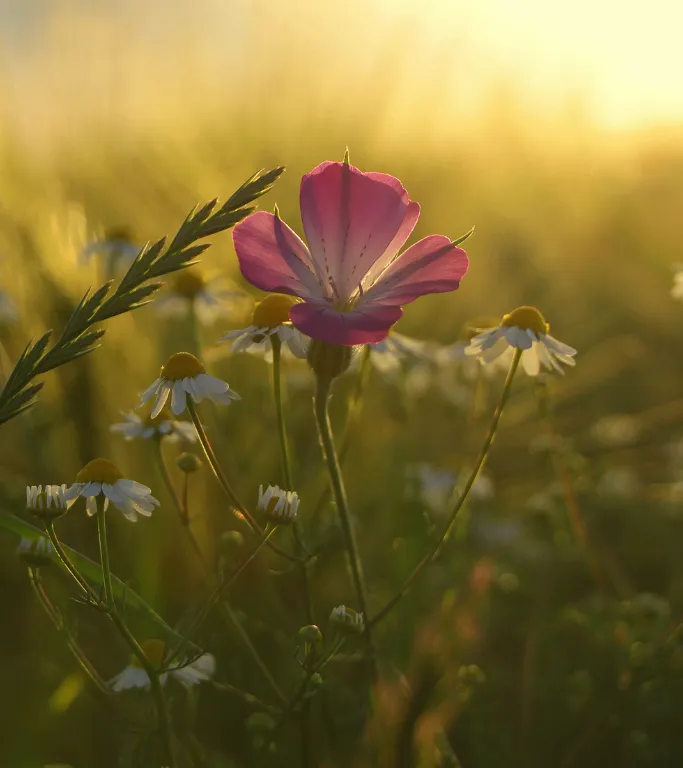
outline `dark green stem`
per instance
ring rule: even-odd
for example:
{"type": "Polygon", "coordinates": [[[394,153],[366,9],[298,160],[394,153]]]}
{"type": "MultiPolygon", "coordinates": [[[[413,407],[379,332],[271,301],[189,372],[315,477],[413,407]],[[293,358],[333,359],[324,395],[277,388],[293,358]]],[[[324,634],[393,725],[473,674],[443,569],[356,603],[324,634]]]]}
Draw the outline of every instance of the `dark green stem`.
{"type": "Polygon", "coordinates": [[[521,356],[521,350],[516,349],[506,379],[498,405],[493,416],[492,421],[479,454],[462,492],[457,500],[441,535],[430,550],[415,567],[398,591],[368,623],[374,626],[386,616],[402,598],[414,582],[428,565],[438,557],[451,532],[457,516],[464,505],[473,486],[484,464],[496,433],[501,416],[510,394],[512,382],[516,372],[521,356]]]}
{"type": "Polygon", "coordinates": [[[99,599],[96,593],[94,592],[85,579],[71,562],[58,537],[54,528],[54,522],[50,520],[45,523],[45,530],[60,561],[63,566],[85,593],[91,602],[98,603],[99,599]]]}
{"type": "MultiPolygon", "coordinates": [[[[255,533],[260,536],[264,536],[264,531],[244,504],[240,501],[220,465],[193,402],[188,397],[187,402],[187,408],[197,432],[202,449],[213,472],[226,496],[232,505],[255,533]]],[[[290,561],[299,563],[300,559],[283,550],[273,542],[269,542],[269,547],[279,555],[290,561]]]]}
{"type": "Polygon", "coordinates": [[[329,417],[328,404],[331,386],[331,379],[318,375],[314,406],[316,420],[335,501],[345,541],[349,565],[359,608],[365,619],[365,628],[364,632],[374,676],[376,676],[376,659],[368,614],[367,594],[362,564],[354,530],[353,522],[349,508],[343,478],[336,451],[329,417]]]}
{"type": "Polygon", "coordinates": [[[28,572],[30,582],[34,592],[44,610],[54,625],[58,632],[64,635],[67,644],[79,665],[102,694],[109,695],[111,691],[95,669],[71,634],[64,621],[58,608],[54,606],[44,589],[38,568],[29,567],[28,572]]]}
{"type": "Polygon", "coordinates": [[[112,585],[106,525],[106,512],[103,504],[98,496],[97,502],[98,504],[98,510],[96,514],[103,580],[105,595],[105,603],[107,610],[112,609],[115,605],[112,585]]]}
{"type": "MultiPolygon", "coordinates": [[[[281,341],[277,333],[270,336],[273,354],[273,388],[282,460],[282,466],[285,488],[290,491],[294,490],[292,476],[282,398],[281,369],[281,341]]],[[[292,526],[297,555],[301,561],[299,565],[306,604],[306,611],[308,624],[314,624],[313,601],[307,562],[307,553],[303,541],[299,522],[295,520],[292,526]]]]}

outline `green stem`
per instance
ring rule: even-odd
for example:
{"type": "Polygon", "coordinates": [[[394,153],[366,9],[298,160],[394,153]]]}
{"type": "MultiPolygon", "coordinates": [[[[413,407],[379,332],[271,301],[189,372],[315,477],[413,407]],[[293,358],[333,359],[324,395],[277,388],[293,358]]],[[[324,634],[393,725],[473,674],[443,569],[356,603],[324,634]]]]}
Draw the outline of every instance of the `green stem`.
{"type": "Polygon", "coordinates": [[[376,659],[368,614],[368,604],[363,569],[345,489],[343,478],[334,443],[328,408],[328,403],[332,380],[318,375],[314,403],[315,415],[324,455],[346,545],[349,565],[359,607],[365,618],[365,636],[374,676],[376,676],[376,659]]]}
{"type": "Polygon", "coordinates": [[[458,514],[464,505],[473,486],[484,464],[496,433],[503,410],[508,400],[512,384],[521,356],[521,350],[516,348],[506,379],[498,405],[493,416],[492,421],[479,454],[462,492],[457,500],[441,535],[432,548],[415,567],[398,591],[368,623],[373,627],[387,615],[402,598],[414,582],[428,565],[437,558],[450,534],[458,514]]]}
{"type": "MultiPolygon", "coordinates": [[[[293,485],[282,399],[281,372],[281,352],[282,344],[277,332],[270,336],[273,355],[273,388],[282,460],[282,466],[285,486],[289,491],[293,490],[293,485]]],[[[308,564],[304,559],[307,554],[303,541],[299,522],[294,520],[292,527],[297,556],[303,560],[298,564],[306,607],[306,619],[309,624],[314,624],[313,600],[309,574],[308,564]]],[[[307,768],[312,764],[311,745],[312,713],[310,702],[306,702],[301,719],[301,746],[302,768],[307,768]]]]}
{"type": "MultiPolygon", "coordinates": [[[[293,484],[282,398],[281,369],[281,349],[282,345],[279,337],[276,332],[270,336],[273,354],[273,389],[282,461],[282,468],[285,486],[287,490],[293,490],[293,484]]],[[[308,554],[304,545],[299,522],[295,520],[292,526],[297,555],[300,559],[299,567],[305,599],[307,620],[308,624],[314,624],[313,600],[306,558],[308,554]]]]}
{"type": "Polygon", "coordinates": [[[97,517],[97,523],[103,580],[105,595],[105,604],[108,611],[115,606],[112,585],[106,525],[106,512],[103,504],[98,496],[97,502],[98,506],[97,517]]]}
{"type": "Polygon", "coordinates": [[[45,530],[59,559],[63,566],[85,593],[91,602],[95,603],[99,602],[99,598],[89,585],[85,579],[71,562],[58,537],[55,530],[53,520],[48,520],[45,524],[45,530]]]}
{"type": "Polygon", "coordinates": [[[161,440],[157,438],[154,443],[156,443],[155,458],[160,475],[179,514],[181,523],[186,527],[189,523],[189,517],[186,503],[183,503],[176,490],[164,459],[161,444],[161,440]]]}
{"type": "Polygon", "coordinates": [[[164,745],[165,759],[168,764],[168,768],[177,768],[173,746],[170,718],[159,676],[159,671],[152,665],[134,636],[130,631],[115,607],[108,614],[119,632],[149,677],[151,690],[155,703],[159,724],[159,731],[164,745]]]}
{"type": "MultiPolygon", "coordinates": [[[[204,606],[200,609],[195,617],[183,634],[188,635],[199,627],[212,608],[219,600],[222,593],[230,587],[255,558],[266,544],[271,536],[275,533],[276,527],[274,527],[262,538],[258,545],[252,552],[238,567],[230,576],[227,580],[215,586],[204,606]]],[[[190,531],[190,535],[195,544],[194,550],[202,560],[205,569],[206,569],[201,552],[194,538],[190,531]]],[[[208,572],[204,574],[208,577],[208,572]]]]}
{"type": "MultiPolygon", "coordinates": [[[[188,397],[187,402],[188,411],[195,427],[204,453],[215,476],[229,501],[247,523],[252,530],[260,536],[264,536],[264,531],[247,508],[242,503],[237,496],[221,467],[198,414],[194,403],[188,397]]],[[[300,559],[283,550],[273,542],[269,542],[269,547],[279,555],[292,562],[300,562],[300,559]]]]}
{"type": "Polygon", "coordinates": [[[29,581],[38,600],[59,633],[63,634],[67,644],[79,665],[102,694],[109,695],[111,691],[92,665],[71,634],[64,622],[59,609],[55,607],[44,589],[38,568],[28,567],[29,581]]]}

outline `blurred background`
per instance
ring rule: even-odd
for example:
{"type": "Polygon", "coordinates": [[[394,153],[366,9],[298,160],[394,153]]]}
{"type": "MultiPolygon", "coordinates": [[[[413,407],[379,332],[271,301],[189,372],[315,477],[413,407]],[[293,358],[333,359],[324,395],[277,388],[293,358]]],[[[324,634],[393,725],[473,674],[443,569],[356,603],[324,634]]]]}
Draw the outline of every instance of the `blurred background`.
{"type": "MultiPolygon", "coordinates": [[[[472,501],[445,558],[389,618],[379,641],[391,669],[373,721],[358,723],[342,669],[330,684],[332,729],[319,743],[320,765],[350,764],[348,733],[363,734],[386,765],[393,765],[389,741],[405,727],[408,683],[430,692],[414,719],[416,765],[509,766],[677,765],[683,756],[677,713],[683,691],[682,658],[675,631],[683,614],[683,488],[682,305],[669,295],[681,249],[683,193],[681,4],[668,0],[637,4],[603,0],[545,3],[538,0],[349,0],[345,2],[226,0],[177,1],[0,0],[0,362],[4,377],[28,340],[50,327],[61,328],[85,289],[122,270],[92,243],[117,239],[137,245],[175,231],[192,206],[217,196],[224,200],[256,169],[287,165],[287,172],[264,201],[301,233],[297,191],[301,174],[349,149],[353,165],[398,176],[423,212],[414,237],[437,232],[456,237],[476,225],[467,247],[472,266],[458,293],[426,298],[408,307],[397,331],[441,346],[456,343],[466,323],[529,303],[542,309],[556,337],[578,349],[577,367],[561,380],[535,382],[520,375],[487,469],[488,490],[472,501]]],[[[0,504],[20,516],[25,484],[69,482],[93,456],[111,456],[128,476],[152,486],[163,508],[136,526],[112,519],[114,569],[173,622],[202,594],[201,577],[182,538],[148,444],[109,433],[171,352],[192,348],[244,398],[230,409],[206,409],[210,432],[244,497],[253,505],[259,483],[282,482],[267,363],[250,355],[232,356],[214,343],[225,331],[249,325],[253,291],[239,278],[230,234],[222,234],[203,258],[202,274],[248,294],[205,322],[162,312],[154,304],[110,322],[103,349],[48,376],[38,407],[3,427],[0,448],[0,504]]],[[[381,606],[419,558],[445,511],[442,488],[472,465],[501,385],[500,379],[406,361],[400,376],[372,371],[345,465],[375,607],[381,606]]],[[[0,767],[133,765],[124,726],[97,707],[60,638],[35,605],[10,533],[0,534],[0,571],[4,630],[0,636],[0,767]]],[[[311,411],[312,382],[303,363],[286,364],[289,423],[302,516],[311,540],[329,542],[329,555],[316,577],[321,625],[335,603],[353,601],[329,508],[306,522],[306,504],[325,488],[311,411]]],[[[302,602],[287,577],[273,577],[267,556],[242,584],[234,600],[247,628],[289,691],[298,684],[293,655],[302,602]]],[[[212,688],[204,692],[193,725],[211,767],[255,764],[243,704],[212,688]]],[[[126,664],[126,652],[96,621],[69,601],[59,576],[51,583],[103,677],[113,676],[126,664]]],[[[220,533],[233,526],[206,471],[191,482],[196,531],[208,558],[238,556],[221,550],[220,533]]],[[[219,659],[219,678],[266,697],[267,689],[217,623],[205,641],[219,659]]],[[[94,557],[96,530],[79,510],[60,523],[63,539],[94,557]]],[[[342,430],[346,397],[357,389],[357,371],[340,382],[333,417],[342,430]]],[[[170,467],[179,446],[164,446],[170,467]]],[[[272,765],[296,765],[280,754],[272,765]]]]}

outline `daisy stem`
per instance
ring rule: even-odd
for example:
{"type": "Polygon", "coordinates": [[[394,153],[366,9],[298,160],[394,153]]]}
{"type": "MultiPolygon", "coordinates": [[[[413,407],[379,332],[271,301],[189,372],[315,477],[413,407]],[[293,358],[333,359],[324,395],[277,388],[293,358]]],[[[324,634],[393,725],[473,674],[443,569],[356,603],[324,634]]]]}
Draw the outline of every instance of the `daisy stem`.
{"type": "Polygon", "coordinates": [[[98,496],[97,502],[98,506],[97,519],[97,523],[99,544],[105,596],[105,605],[108,611],[115,606],[112,585],[106,525],[106,513],[104,505],[98,496]]]}
{"type": "Polygon", "coordinates": [[[181,522],[185,527],[189,525],[189,517],[187,507],[187,500],[182,500],[178,494],[174,485],[163,455],[161,443],[161,439],[156,439],[155,453],[155,457],[159,472],[178,512],[181,522]]]}
{"type": "MultiPolygon", "coordinates": [[[[334,443],[328,408],[332,379],[318,374],[314,405],[315,415],[325,460],[346,544],[348,559],[359,608],[364,617],[368,617],[367,593],[361,560],[340,465],[334,443]]],[[[372,638],[370,623],[366,619],[364,632],[369,653],[373,676],[377,676],[375,649],[372,638]]]]}
{"type": "MultiPolygon", "coordinates": [[[[282,459],[282,467],[285,486],[287,490],[293,491],[293,484],[286,429],[282,399],[281,364],[281,351],[282,343],[276,332],[270,336],[273,354],[273,389],[282,459]]],[[[301,560],[299,567],[305,596],[307,620],[309,624],[314,624],[313,601],[306,557],[307,553],[303,541],[299,522],[295,520],[292,526],[297,555],[301,560]]]]}
{"type": "Polygon", "coordinates": [[[109,695],[111,692],[107,685],[97,672],[73,637],[65,623],[58,608],[55,607],[44,589],[38,568],[29,567],[28,571],[29,579],[34,592],[41,605],[59,633],[63,634],[69,648],[80,666],[101,693],[109,695]]]}
{"type": "MultiPolygon", "coordinates": [[[[282,399],[281,366],[281,350],[282,344],[279,336],[276,332],[270,336],[273,355],[273,389],[282,458],[282,466],[285,486],[289,491],[293,490],[293,485],[282,399]]],[[[306,622],[311,625],[315,623],[313,607],[313,599],[309,575],[309,566],[308,561],[304,559],[307,554],[303,541],[299,522],[294,519],[292,527],[297,556],[302,559],[298,566],[300,572],[306,608],[306,622]]],[[[303,708],[301,720],[301,738],[302,768],[306,768],[311,765],[311,745],[312,713],[310,701],[306,701],[303,708]]]]}
{"type": "Polygon", "coordinates": [[[373,627],[387,615],[402,598],[427,566],[437,558],[449,536],[459,513],[463,507],[474,485],[487,457],[495,436],[503,410],[508,400],[513,380],[520,361],[522,350],[516,348],[514,353],[497,408],[494,413],[490,426],[473,468],[461,493],[457,499],[442,533],[431,549],[418,563],[397,592],[371,620],[367,623],[373,627]]]}
{"type": "MultiPolygon", "coordinates": [[[[221,487],[229,501],[245,520],[254,533],[263,536],[264,532],[249,510],[242,503],[237,496],[221,467],[198,414],[196,407],[190,398],[187,398],[187,408],[198,435],[201,446],[209,464],[221,487]]],[[[273,542],[269,541],[268,546],[278,554],[291,562],[298,563],[301,559],[285,551],[273,542]]]]}
{"type": "Polygon", "coordinates": [[[71,562],[62,545],[56,533],[53,520],[48,520],[45,526],[46,532],[59,559],[63,566],[94,604],[98,602],[98,597],[89,585],[85,579],[71,562]]]}
{"type": "Polygon", "coordinates": [[[159,730],[164,746],[165,758],[168,768],[176,768],[176,764],[169,713],[160,680],[160,673],[150,661],[142,648],[122,618],[114,605],[108,615],[148,676],[157,711],[159,730]]]}

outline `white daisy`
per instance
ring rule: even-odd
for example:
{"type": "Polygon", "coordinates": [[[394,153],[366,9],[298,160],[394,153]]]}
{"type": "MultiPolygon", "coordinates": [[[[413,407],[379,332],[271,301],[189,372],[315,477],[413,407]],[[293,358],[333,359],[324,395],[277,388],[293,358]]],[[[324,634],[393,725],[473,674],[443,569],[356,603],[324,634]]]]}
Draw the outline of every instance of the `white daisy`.
{"type": "Polygon", "coordinates": [[[185,410],[188,393],[196,403],[207,397],[217,403],[228,405],[234,400],[241,399],[239,395],[231,389],[227,383],[206,373],[205,368],[195,356],[186,352],[173,354],[161,369],[161,374],[152,385],[140,393],[141,405],[153,398],[156,398],[151,413],[151,418],[158,416],[171,395],[171,411],[177,416],[185,410]]]}
{"type": "Polygon", "coordinates": [[[428,362],[433,361],[437,346],[432,343],[415,339],[396,332],[392,331],[387,338],[379,342],[369,345],[370,351],[370,362],[383,375],[392,378],[401,370],[402,363],[407,360],[428,362]]]}
{"type": "Polygon", "coordinates": [[[92,516],[97,512],[97,498],[101,493],[104,497],[104,509],[107,509],[110,501],[131,521],[136,522],[138,513],[144,516],[150,516],[155,506],[159,506],[159,501],[151,495],[151,489],[134,481],[125,479],[116,466],[109,460],[99,458],[91,461],[77,474],[76,481],[63,495],[67,502],[74,500],[80,496],[86,497],[86,512],[92,516]]]}
{"type": "Polygon", "coordinates": [[[105,258],[107,266],[107,273],[113,275],[120,265],[127,267],[135,260],[140,251],[140,247],[133,243],[130,233],[126,228],[116,228],[105,232],[104,236],[88,242],[83,248],[79,257],[82,263],[90,261],[95,256],[100,256],[105,258]]]}
{"type": "Polygon", "coordinates": [[[350,632],[354,634],[362,634],[364,630],[364,618],[363,614],[356,611],[343,605],[339,605],[334,608],[330,615],[330,623],[334,626],[344,631],[350,632]]]}
{"type": "Polygon", "coordinates": [[[242,313],[247,296],[243,292],[225,287],[225,280],[219,277],[206,280],[200,270],[193,268],[178,271],[172,275],[166,294],[155,300],[155,307],[163,317],[185,317],[192,309],[202,324],[209,325],[222,316],[235,316],[242,313]]]}
{"type": "Polygon", "coordinates": [[[66,510],[68,505],[66,496],[67,490],[66,484],[60,485],[48,485],[44,486],[40,485],[26,486],[26,508],[36,513],[40,513],[45,512],[49,515],[53,513],[62,513],[66,510]]]}
{"type": "Polygon", "coordinates": [[[218,342],[231,341],[231,350],[236,353],[246,351],[261,353],[265,353],[265,358],[268,362],[272,361],[272,350],[270,342],[270,337],[276,334],[285,348],[289,349],[294,356],[301,359],[306,358],[310,339],[293,327],[289,319],[289,310],[299,301],[297,298],[280,294],[270,294],[256,304],[252,316],[252,322],[248,327],[227,332],[218,342]]]}
{"type": "Polygon", "coordinates": [[[166,409],[162,410],[155,418],[148,416],[145,420],[132,411],[124,413],[125,422],[113,424],[109,428],[111,432],[122,434],[127,441],[139,438],[143,439],[167,437],[168,441],[180,438],[192,443],[196,442],[197,438],[196,429],[191,422],[174,420],[166,409]]]}
{"type": "MultiPolygon", "coordinates": [[[[417,489],[420,501],[432,512],[438,515],[445,512],[451,499],[459,477],[453,472],[424,463],[408,466],[408,479],[417,484],[417,489]]],[[[490,499],[494,494],[494,487],[491,478],[480,472],[471,489],[469,496],[472,501],[484,501],[490,499]]]]}
{"type": "Polygon", "coordinates": [[[498,327],[486,329],[473,338],[466,350],[466,354],[477,357],[483,364],[489,364],[503,356],[509,361],[512,357],[514,348],[522,350],[521,360],[523,368],[528,375],[537,376],[542,368],[564,373],[559,363],[574,367],[576,350],[548,335],[549,326],[539,311],[533,307],[523,306],[504,316],[502,322],[498,327]]]}
{"type": "MultiPolygon", "coordinates": [[[[160,677],[161,685],[165,684],[169,677],[174,678],[186,688],[210,680],[215,673],[215,658],[210,654],[204,654],[186,666],[168,668],[160,677]]],[[[132,656],[129,665],[117,675],[109,681],[113,691],[117,692],[136,688],[149,689],[150,685],[149,677],[136,656],[132,656]]],[[[158,668],[162,664],[166,645],[161,640],[151,639],[141,643],[141,647],[151,664],[158,668]]]]}
{"type": "Polygon", "coordinates": [[[268,485],[264,493],[263,485],[260,485],[257,507],[274,520],[281,523],[291,522],[296,519],[300,501],[297,493],[292,491],[286,491],[277,486],[268,485]]]}

